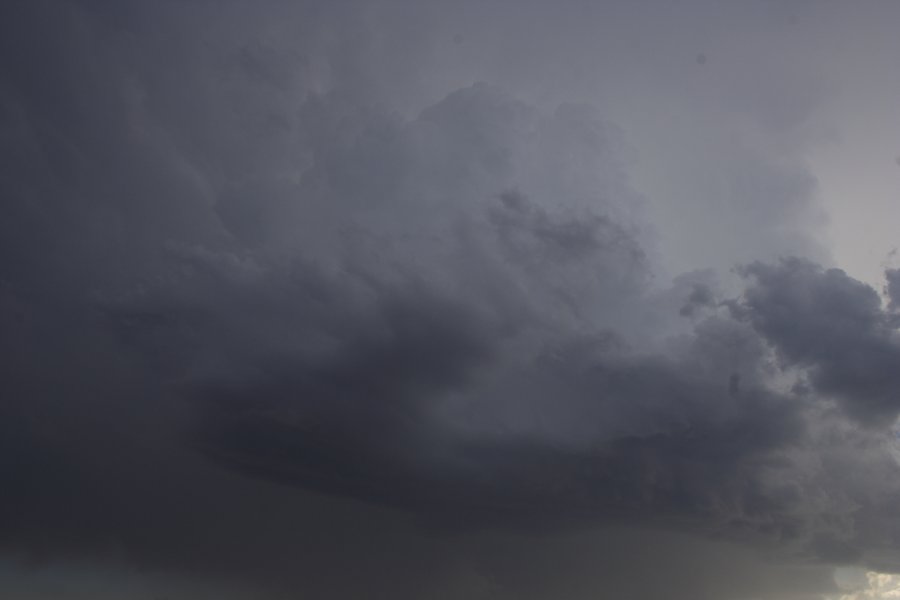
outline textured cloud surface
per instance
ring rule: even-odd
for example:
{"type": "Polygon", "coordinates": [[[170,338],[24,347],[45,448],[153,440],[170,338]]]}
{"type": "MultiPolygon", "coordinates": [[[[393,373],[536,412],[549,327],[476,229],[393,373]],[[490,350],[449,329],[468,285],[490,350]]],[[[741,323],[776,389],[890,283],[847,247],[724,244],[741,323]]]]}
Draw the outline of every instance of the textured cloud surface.
{"type": "Polygon", "coordinates": [[[799,19],[835,19],[832,8],[750,2],[729,9],[710,3],[591,6],[543,3],[267,2],[104,2],[47,0],[7,3],[0,11],[0,332],[0,592],[19,598],[692,598],[815,598],[857,592],[831,578],[836,566],[887,571],[900,567],[898,448],[892,428],[900,410],[900,275],[890,269],[882,291],[831,265],[806,154],[822,137],[816,115],[833,73],[788,34],[799,19]],[[721,64],[746,64],[743,75],[721,64]]]}

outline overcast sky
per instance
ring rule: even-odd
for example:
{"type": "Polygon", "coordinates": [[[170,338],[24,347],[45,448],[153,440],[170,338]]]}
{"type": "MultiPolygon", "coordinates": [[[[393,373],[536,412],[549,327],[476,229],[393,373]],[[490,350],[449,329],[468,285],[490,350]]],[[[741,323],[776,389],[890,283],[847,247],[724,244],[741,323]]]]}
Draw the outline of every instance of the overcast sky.
{"type": "Polygon", "coordinates": [[[560,599],[787,600],[878,599],[900,594],[900,396],[900,263],[895,229],[900,220],[899,3],[834,1],[325,0],[6,0],[0,17],[0,596],[28,600],[560,599]]]}

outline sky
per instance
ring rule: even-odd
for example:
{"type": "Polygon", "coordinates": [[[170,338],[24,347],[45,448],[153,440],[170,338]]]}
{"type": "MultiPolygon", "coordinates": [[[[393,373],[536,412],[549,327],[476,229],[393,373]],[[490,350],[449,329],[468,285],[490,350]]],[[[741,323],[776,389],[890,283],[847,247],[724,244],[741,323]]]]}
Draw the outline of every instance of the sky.
{"type": "Polygon", "coordinates": [[[0,597],[65,600],[533,599],[856,600],[900,597],[900,261],[894,229],[900,217],[899,37],[900,5],[892,2],[785,1],[309,0],[6,0],[0,14],[0,597]]]}

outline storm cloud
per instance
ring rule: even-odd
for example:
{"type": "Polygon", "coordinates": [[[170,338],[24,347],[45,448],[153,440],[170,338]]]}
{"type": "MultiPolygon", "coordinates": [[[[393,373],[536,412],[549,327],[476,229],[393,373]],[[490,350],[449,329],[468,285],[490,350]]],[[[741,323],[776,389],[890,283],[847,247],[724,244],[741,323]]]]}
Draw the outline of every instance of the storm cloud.
{"type": "Polygon", "coordinates": [[[807,154],[830,138],[821,111],[837,73],[810,49],[812,32],[831,27],[841,10],[804,3],[607,4],[343,2],[119,2],[44,0],[6,3],[0,11],[0,544],[0,591],[23,598],[591,598],[820,598],[843,591],[831,576],[834,566],[890,571],[898,568],[896,419],[899,411],[898,271],[888,269],[883,293],[833,264],[807,154]]]}

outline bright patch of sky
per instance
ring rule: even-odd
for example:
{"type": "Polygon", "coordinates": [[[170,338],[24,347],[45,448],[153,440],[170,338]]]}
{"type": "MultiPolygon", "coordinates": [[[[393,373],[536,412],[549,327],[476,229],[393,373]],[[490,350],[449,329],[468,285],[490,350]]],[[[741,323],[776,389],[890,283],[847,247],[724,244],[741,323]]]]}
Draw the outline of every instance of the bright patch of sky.
{"type": "Polygon", "coordinates": [[[835,600],[874,600],[893,599],[900,598],[900,575],[872,572],[867,572],[865,575],[864,587],[849,593],[836,597],[835,600]]]}

